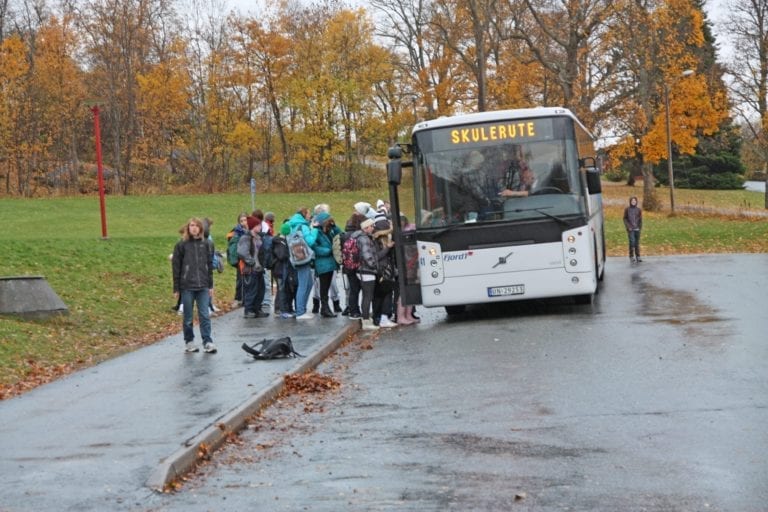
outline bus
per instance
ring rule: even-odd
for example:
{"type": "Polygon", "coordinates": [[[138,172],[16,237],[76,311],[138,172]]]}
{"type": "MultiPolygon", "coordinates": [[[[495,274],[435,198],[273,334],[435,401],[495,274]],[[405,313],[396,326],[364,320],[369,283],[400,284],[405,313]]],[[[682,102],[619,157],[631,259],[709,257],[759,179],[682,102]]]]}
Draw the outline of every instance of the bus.
{"type": "Polygon", "coordinates": [[[401,295],[405,304],[445,308],[449,315],[462,313],[466,305],[571,296],[577,304],[591,304],[604,274],[606,257],[603,209],[599,166],[592,135],[568,109],[547,107],[475,113],[422,121],[414,126],[410,143],[394,145],[388,152],[387,175],[392,212],[401,212],[400,189],[412,190],[413,207],[404,218],[392,215],[401,295]],[[403,183],[403,168],[412,168],[412,183],[403,183]]]}

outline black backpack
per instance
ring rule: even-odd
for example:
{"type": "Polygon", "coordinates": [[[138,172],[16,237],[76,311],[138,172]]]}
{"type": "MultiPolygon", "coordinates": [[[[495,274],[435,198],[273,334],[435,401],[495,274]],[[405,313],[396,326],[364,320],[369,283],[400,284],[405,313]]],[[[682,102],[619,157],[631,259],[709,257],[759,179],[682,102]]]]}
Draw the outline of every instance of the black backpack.
{"type": "Polygon", "coordinates": [[[295,351],[290,337],[283,337],[275,339],[265,339],[250,346],[246,343],[242,343],[242,349],[255,358],[253,359],[263,360],[284,358],[291,357],[304,357],[295,351]]]}

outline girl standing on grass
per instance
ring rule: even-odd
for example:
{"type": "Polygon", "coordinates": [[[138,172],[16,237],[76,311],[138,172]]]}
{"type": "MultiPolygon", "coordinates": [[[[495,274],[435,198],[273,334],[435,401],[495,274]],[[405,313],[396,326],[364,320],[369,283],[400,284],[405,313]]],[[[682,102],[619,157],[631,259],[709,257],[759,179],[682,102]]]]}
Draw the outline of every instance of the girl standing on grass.
{"type": "Polygon", "coordinates": [[[214,251],[214,244],[204,238],[204,231],[203,222],[197,218],[191,218],[185,226],[182,239],[175,246],[172,259],[173,273],[173,291],[175,296],[180,297],[183,308],[183,334],[187,352],[198,352],[199,348],[194,342],[193,319],[193,308],[196,302],[197,308],[200,334],[203,341],[203,348],[206,353],[216,353],[217,349],[211,337],[211,326],[209,305],[213,291],[213,274],[212,255],[214,251]]]}

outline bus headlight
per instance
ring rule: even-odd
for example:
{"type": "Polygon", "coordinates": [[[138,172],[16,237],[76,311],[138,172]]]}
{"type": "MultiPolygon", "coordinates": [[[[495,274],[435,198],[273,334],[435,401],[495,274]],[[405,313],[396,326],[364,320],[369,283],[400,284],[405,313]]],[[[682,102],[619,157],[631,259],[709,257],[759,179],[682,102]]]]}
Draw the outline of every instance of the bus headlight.
{"type": "Polygon", "coordinates": [[[576,239],[574,235],[569,235],[567,238],[567,242],[572,243],[574,243],[576,239]]]}
{"type": "Polygon", "coordinates": [[[573,259],[571,259],[569,263],[570,263],[570,265],[575,267],[575,266],[579,265],[578,264],[577,260],[573,259]]]}
{"type": "Polygon", "coordinates": [[[437,277],[438,279],[439,273],[437,271],[433,271],[431,274],[432,277],[436,279],[437,277]]]}
{"type": "Polygon", "coordinates": [[[570,247],[568,251],[570,255],[575,255],[576,253],[577,252],[575,247],[570,247]]]}

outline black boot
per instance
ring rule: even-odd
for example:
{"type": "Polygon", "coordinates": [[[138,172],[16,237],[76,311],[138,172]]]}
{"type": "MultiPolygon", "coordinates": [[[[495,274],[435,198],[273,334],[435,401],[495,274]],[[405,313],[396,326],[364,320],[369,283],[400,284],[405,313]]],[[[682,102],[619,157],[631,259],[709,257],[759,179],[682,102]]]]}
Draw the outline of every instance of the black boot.
{"type": "Polygon", "coordinates": [[[335,318],[337,315],[333,313],[329,307],[327,299],[323,299],[322,301],[322,305],[320,311],[321,316],[325,318],[335,318]]]}
{"type": "Polygon", "coordinates": [[[313,304],[312,313],[316,314],[317,313],[319,312],[320,308],[320,300],[315,298],[313,298],[313,304]]]}
{"type": "Polygon", "coordinates": [[[339,300],[335,300],[334,302],[333,300],[333,307],[334,305],[333,311],[336,313],[342,313],[342,309],[340,305],[340,301],[339,300]]]}

